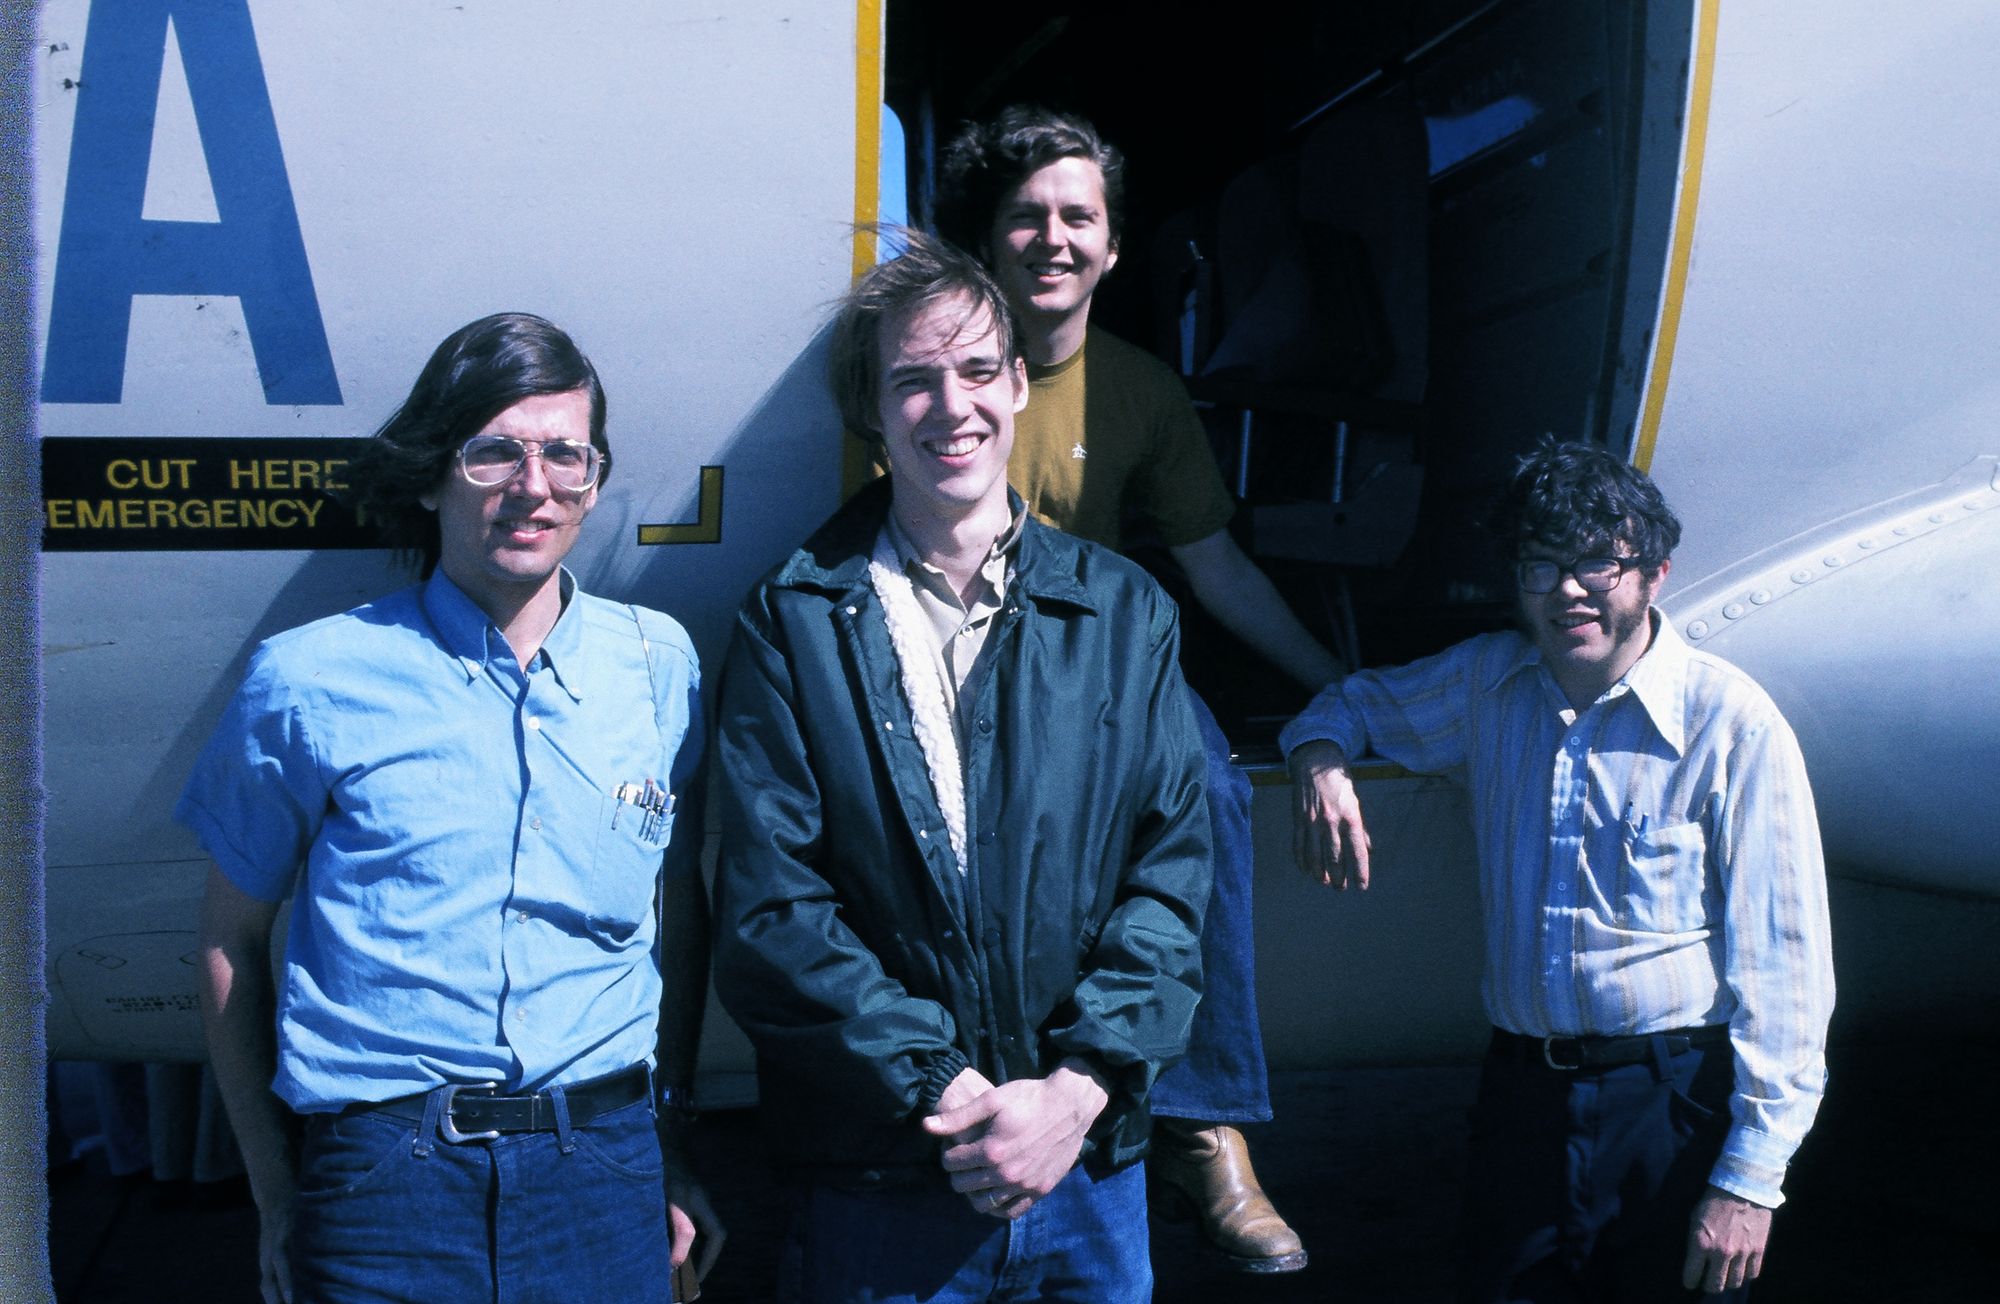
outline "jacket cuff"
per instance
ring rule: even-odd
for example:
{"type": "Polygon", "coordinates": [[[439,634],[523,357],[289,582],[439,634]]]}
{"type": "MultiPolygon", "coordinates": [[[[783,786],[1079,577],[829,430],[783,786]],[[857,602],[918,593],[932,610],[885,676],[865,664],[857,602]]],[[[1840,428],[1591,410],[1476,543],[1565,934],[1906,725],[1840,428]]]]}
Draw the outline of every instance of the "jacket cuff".
{"type": "Polygon", "coordinates": [[[1105,1081],[1114,1101],[1128,1106],[1146,1096],[1163,1065],[1140,1059],[1129,1059],[1117,1062],[1101,1047],[1080,1036],[1081,1026],[1073,1025],[1048,1034],[1048,1042],[1060,1057],[1075,1057],[1088,1063],[1105,1081]]]}
{"type": "Polygon", "coordinates": [[[966,1055],[956,1047],[951,1047],[931,1059],[922,1076],[919,1086],[919,1100],[923,1114],[935,1113],[942,1094],[961,1072],[970,1067],[970,1062],[966,1055]]]}

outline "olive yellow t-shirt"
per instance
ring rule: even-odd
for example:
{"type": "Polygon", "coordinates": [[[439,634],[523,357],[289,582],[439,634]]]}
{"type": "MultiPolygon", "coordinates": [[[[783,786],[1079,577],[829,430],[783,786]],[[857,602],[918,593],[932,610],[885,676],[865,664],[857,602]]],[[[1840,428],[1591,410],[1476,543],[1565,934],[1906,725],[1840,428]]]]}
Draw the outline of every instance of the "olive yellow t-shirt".
{"type": "Polygon", "coordinates": [[[1040,520],[1078,536],[1116,548],[1121,546],[1127,508],[1145,519],[1168,547],[1186,545],[1224,529],[1235,509],[1197,415],[1179,377],[1159,359],[1093,326],[1075,355],[1050,367],[1029,367],[1030,396],[1025,410],[1016,417],[1015,441],[1008,465],[1009,481],[1040,520]]]}

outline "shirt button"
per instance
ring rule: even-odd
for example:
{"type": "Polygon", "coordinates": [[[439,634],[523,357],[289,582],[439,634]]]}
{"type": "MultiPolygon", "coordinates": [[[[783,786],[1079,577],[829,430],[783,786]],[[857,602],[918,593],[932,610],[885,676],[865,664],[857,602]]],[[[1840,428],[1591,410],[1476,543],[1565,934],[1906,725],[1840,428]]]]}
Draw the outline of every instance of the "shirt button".
{"type": "Polygon", "coordinates": [[[885,721],[883,727],[885,731],[893,733],[894,725],[892,721],[885,721]]]}
{"type": "Polygon", "coordinates": [[[1566,893],[1567,883],[1559,881],[1556,885],[1556,891],[1559,893],[1566,893]]]}
{"type": "Polygon", "coordinates": [[[986,717],[980,717],[977,722],[977,727],[983,732],[991,733],[993,727],[993,723],[991,719],[986,717]]]}
{"type": "Polygon", "coordinates": [[[522,923],[528,922],[529,918],[529,913],[524,910],[519,910],[516,915],[517,922],[522,923]]]}
{"type": "Polygon", "coordinates": [[[530,827],[535,830],[539,830],[542,826],[542,822],[537,816],[530,819],[530,827]]]}
{"type": "Polygon", "coordinates": [[[928,830],[919,829],[919,835],[920,839],[928,839],[928,830]]]}
{"type": "Polygon", "coordinates": [[[539,731],[541,725],[538,717],[532,715],[526,718],[526,727],[530,730],[539,731]]]}
{"type": "Polygon", "coordinates": [[[982,845],[987,845],[993,842],[995,835],[991,830],[981,832],[978,837],[978,842],[982,845]]]}

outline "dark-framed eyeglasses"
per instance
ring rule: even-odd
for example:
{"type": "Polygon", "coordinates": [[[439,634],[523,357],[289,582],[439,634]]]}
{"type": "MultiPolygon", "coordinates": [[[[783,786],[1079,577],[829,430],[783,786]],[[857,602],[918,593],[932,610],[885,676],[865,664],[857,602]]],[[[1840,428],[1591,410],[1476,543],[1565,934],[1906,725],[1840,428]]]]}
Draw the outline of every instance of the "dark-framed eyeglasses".
{"type": "Polygon", "coordinates": [[[1572,576],[1586,592],[1601,593],[1616,588],[1626,570],[1646,567],[1646,559],[1635,557],[1590,557],[1561,562],[1549,559],[1523,559],[1516,562],[1515,571],[1518,584],[1523,592],[1534,595],[1546,594],[1556,590],[1565,575],[1572,576]]]}
{"type": "Polygon", "coordinates": [[[552,486],[577,493],[590,489],[601,473],[604,459],[599,449],[591,443],[571,440],[525,441],[502,435],[480,434],[469,439],[458,449],[457,462],[465,479],[476,486],[493,487],[506,483],[518,473],[529,456],[539,457],[546,478],[552,486]]]}

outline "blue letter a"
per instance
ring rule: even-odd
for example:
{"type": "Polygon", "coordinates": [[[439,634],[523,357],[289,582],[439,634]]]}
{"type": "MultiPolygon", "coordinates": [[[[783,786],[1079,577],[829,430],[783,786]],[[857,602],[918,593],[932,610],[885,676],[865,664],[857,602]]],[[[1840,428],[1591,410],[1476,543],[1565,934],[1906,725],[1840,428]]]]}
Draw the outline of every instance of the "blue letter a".
{"type": "Polygon", "coordinates": [[[88,21],[53,290],[42,389],[44,402],[117,403],[121,397],[133,295],[238,296],[268,404],[339,404],[342,400],[322,322],[246,0],[93,0],[88,21]],[[170,17],[177,34],[219,220],[213,223],[145,220],[142,211],[170,17]]]}

